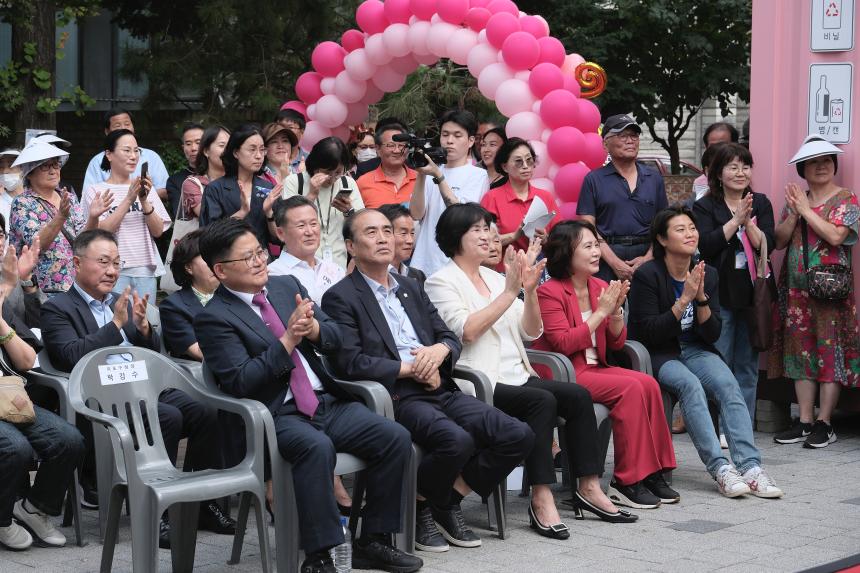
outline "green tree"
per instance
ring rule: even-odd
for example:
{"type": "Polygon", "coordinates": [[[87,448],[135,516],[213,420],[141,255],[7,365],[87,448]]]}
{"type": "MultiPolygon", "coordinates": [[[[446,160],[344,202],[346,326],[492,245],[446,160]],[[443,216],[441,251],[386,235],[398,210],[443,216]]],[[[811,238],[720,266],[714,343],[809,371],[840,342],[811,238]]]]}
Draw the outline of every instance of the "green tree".
{"type": "Polygon", "coordinates": [[[736,95],[745,101],[749,100],[750,68],[751,0],[519,0],[518,5],[526,12],[544,15],[549,23],[553,34],[565,44],[568,52],[576,52],[604,67],[608,76],[607,90],[595,102],[604,114],[632,112],[637,120],[646,125],[650,134],[669,154],[674,172],[679,172],[679,141],[706,100],[716,98],[724,117],[730,113],[731,98],[736,95]],[[657,122],[664,122],[668,129],[665,138],[657,134],[657,122]]]}

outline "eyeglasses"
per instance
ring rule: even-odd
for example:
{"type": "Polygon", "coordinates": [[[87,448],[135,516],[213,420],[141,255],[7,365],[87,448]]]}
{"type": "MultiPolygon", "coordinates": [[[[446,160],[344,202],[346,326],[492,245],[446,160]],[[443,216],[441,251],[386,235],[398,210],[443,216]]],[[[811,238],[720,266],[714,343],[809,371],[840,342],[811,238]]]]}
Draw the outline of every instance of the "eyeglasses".
{"type": "Polygon", "coordinates": [[[740,172],[747,173],[751,173],[752,167],[748,165],[741,166],[734,164],[730,165],[726,165],[723,170],[731,174],[736,174],[740,172]]]}
{"type": "Polygon", "coordinates": [[[245,256],[245,257],[236,259],[217,261],[223,264],[244,261],[248,268],[253,269],[255,261],[259,261],[264,264],[268,262],[268,253],[262,249],[258,249],[258,250],[245,256]]]}
{"type": "Polygon", "coordinates": [[[393,151],[400,151],[406,149],[407,145],[404,143],[398,143],[390,142],[382,145],[386,150],[393,151]]]}
{"type": "Polygon", "coordinates": [[[141,154],[141,150],[142,149],[138,148],[122,147],[124,148],[117,148],[116,152],[117,151],[120,152],[126,155],[139,155],[141,154]]]}
{"type": "Polygon", "coordinates": [[[52,170],[57,170],[58,172],[61,168],[61,165],[59,161],[51,161],[53,162],[48,162],[40,164],[37,169],[41,172],[48,172],[52,170]]]}
{"type": "Polygon", "coordinates": [[[615,137],[622,141],[630,142],[634,141],[638,141],[640,138],[640,134],[635,132],[631,133],[621,133],[616,135],[612,135],[608,137],[615,137]]]}
{"type": "Polygon", "coordinates": [[[96,262],[101,268],[106,269],[111,266],[117,270],[122,270],[125,265],[125,261],[120,259],[112,260],[105,257],[100,257],[96,258],[90,257],[83,255],[79,255],[79,258],[92,260],[96,262]]]}
{"type": "Polygon", "coordinates": [[[513,160],[513,164],[516,168],[521,169],[528,167],[530,168],[535,166],[537,163],[537,159],[532,157],[525,157],[527,158],[513,160]]]}

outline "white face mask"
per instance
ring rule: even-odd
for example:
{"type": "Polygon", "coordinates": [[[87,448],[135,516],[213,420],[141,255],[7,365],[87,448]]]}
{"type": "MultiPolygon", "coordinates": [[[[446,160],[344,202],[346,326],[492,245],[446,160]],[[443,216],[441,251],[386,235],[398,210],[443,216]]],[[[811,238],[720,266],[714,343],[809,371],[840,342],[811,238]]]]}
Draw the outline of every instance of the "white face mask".
{"type": "Polygon", "coordinates": [[[361,162],[376,158],[378,153],[373,149],[359,149],[356,154],[357,161],[361,162]]]}
{"type": "Polygon", "coordinates": [[[6,174],[0,175],[0,184],[8,191],[16,189],[19,184],[21,180],[20,174],[14,173],[8,173],[6,174]]]}

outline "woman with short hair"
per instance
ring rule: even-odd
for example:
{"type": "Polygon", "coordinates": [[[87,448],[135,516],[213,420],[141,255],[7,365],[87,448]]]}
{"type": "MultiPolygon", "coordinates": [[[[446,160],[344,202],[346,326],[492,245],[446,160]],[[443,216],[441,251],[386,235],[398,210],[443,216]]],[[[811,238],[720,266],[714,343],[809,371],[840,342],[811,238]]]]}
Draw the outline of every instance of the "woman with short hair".
{"type": "Polygon", "coordinates": [[[221,157],[227,145],[230,135],[230,130],[220,125],[207,127],[201,138],[199,148],[194,167],[194,174],[187,177],[181,186],[181,194],[182,206],[186,218],[199,218],[201,210],[202,198],[205,187],[211,182],[225,176],[225,171],[221,157]]]}

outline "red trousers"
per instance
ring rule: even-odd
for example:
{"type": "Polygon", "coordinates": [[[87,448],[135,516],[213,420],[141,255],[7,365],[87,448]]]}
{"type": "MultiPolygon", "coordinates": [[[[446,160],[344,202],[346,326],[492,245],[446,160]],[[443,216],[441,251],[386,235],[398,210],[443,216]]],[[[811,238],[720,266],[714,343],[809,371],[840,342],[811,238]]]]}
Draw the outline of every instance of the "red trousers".
{"type": "Polygon", "coordinates": [[[614,475],[616,480],[624,485],[631,485],[660,470],[676,468],[676,463],[671,436],[666,420],[659,385],[653,377],[640,372],[617,367],[588,366],[576,374],[576,383],[584,387],[590,392],[593,402],[602,404],[610,409],[614,447],[614,475]]]}

